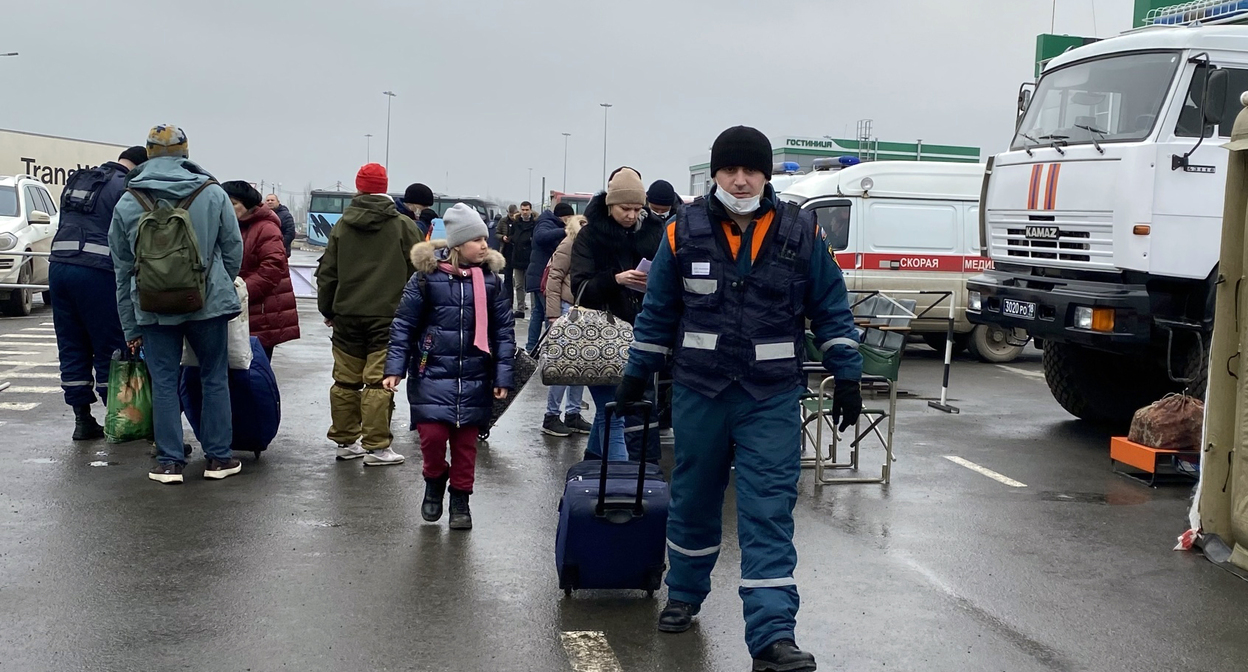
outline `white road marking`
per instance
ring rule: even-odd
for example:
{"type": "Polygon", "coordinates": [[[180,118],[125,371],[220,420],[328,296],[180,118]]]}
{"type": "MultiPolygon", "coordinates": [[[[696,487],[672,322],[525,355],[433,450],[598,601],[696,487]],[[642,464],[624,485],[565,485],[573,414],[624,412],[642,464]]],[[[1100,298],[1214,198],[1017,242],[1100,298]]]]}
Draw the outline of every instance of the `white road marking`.
{"type": "Polygon", "coordinates": [[[22,331],[29,332],[55,332],[55,329],[51,327],[30,327],[22,329],[22,331]]]}
{"type": "Polygon", "coordinates": [[[14,333],[4,334],[3,338],[35,339],[42,340],[48,340],[55,342],[57,336],[50,334],[32,334],[14,333]]]}
{"type": "Polygon", "coordinates": [[[7,393],[20,394],[52,394],[59,393],[63,390],[59,387],[35,386],[13,386],[7,389],[7,393]]]}
{"type": "Polygon", "coordinates": [[[59,363],[55,361],[49,362],[36,362],[13,360],[0,360],[0,366],[40,367],[59,367],[59,363]]]}
{"type": "Polygon", "coordinates": [[[54,327],[54,322],[45,322],[41,323],[41,326],[50,327],[54,327]]]}
{"type": "Polygon", "coordinates": [[[57,347],[57,342],[33,341],[25,340],[8,342],[4,341],[5,336],[0,336],[0,346],[11,347],[38,347],[53,348],[57,347]]]}
{"type": "Polygon", "coordinates": [[[11,379],[45,379],[60,380],[60,374],[56,373],[26,372],[19,372],[16,371],[12,372],[0,373],[0,378],[11,379]]]}
{"type": "Polygon", "coordinates": [[[598,631],[572,631],[561,633],[562,643],[574,672],[622,672],[622,668],[606,639],[605,633],[598,631]]]}
{"type": "Polygon", "coordinates": [[[29,411],[39,406],[39,403],[28,403],[6,402],[0,402],[0,410],[21,411],[29,411]]]}
{"type": "MultiPolygon", "coordinates": [[[[0,350],[0,356],[34,356],[47,353],[43,353],[35,351],[16,351],[0,350]]],[[[6,344],[0,344],[1,347],[6,344]]]]}
{"type": "Polygon", "coordinates": [[[1043,380],[1045,379],[1045,374],[1041,371],[1034,371],[1003,365],[998,365],[999,368],[1006,371],[1029,378],[1043,380]]]}
{"type": "Polygon", "coordinates": [[[946,455],[945,459],[1011,487],[1020,488],[1027,487],[1025,484],[957,456],[952,456],[946,455]]]}

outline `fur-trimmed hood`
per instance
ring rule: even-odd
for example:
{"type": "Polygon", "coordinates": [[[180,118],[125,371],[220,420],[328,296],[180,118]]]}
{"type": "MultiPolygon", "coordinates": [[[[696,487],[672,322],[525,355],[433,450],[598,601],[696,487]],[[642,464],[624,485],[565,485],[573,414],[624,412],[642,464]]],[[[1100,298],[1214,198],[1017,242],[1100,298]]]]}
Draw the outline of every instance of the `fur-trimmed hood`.
{"type": "MultiPolygon", "coordinates": [[[[415,244],[410,252],[410,258],[414,267],[418,272],[428,274],[436,272],[439,264],[446,261],[449,253],[446,240],[434,240],[415,244]]],[[[487,254],[483,267],[487,271],[498,274],[502,273],[506,267],[506,263],[502,254],[496,250],[490,249],[487,254]]]]}

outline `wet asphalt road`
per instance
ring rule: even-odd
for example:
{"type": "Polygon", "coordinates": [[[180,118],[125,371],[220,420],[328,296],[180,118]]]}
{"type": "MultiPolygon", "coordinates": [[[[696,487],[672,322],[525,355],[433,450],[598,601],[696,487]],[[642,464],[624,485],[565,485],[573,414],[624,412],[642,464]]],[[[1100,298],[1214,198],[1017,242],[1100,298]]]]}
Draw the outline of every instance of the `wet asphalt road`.
{"type": "MultiPolygon", "coordinates": [[[[419,456],[401,394],[395,421],[403,467],[364,469],[359,462],[336,463],[328,440],[329,335],[306,303],[303,340],[278,347],[274,362],[285,405],[282,433],[261,461],[243,454],[243,474],[220,483],[201,481],[202,454],[197,450],[181,488],[148,482],[149,444],[70,443],[72,416],[57,394],[49,312],[0,321],[0,352],[0,373],[13,387],[0,400],[0,670],[717,670],[749,670],[736,583],[739,575],[731,514],[713,592],[696,627],[682,636],[660,635],[653,627],[661,602],[636,594],[580,593],[569,600],[558,590],[552,559],[557,506],[564,470],[580,457],[584,439],[551,439],[538,434],[545,394],[537,382],[529,384],[480,453],[472,533],[421,522],[419,456]],[[570,662],[560,634],[594,630],[606,635],[596,663],[570,662]]],[[[1007,367],[956,361],[951,393],[961,415],[944,415],[925,404],[939,392],[940,368],[936,353],[915,345],[903,367],[903,388],[915,395],[900,402],[893,485],[814,486],[806,472],[796,515],[800,589],[799,640],[826,670],[1048,671],[1243,670],[1248,659],[1248,585],[1197,556],[1170,551],[1185,524],[1189,487],[1149,489],[1110,472],[1107,435],[1067,417],[1046,392],[1036,352],[1007,367]],[[1026,484],[1012,488],[945,459],[955,455],[1026,484]]]]}

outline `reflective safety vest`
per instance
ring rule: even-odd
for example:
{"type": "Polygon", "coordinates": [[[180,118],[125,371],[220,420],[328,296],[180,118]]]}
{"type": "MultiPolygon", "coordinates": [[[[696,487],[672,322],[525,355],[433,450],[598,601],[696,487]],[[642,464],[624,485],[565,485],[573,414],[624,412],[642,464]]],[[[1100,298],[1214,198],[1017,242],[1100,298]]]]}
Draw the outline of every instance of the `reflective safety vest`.
{"type": "Polygon", "coordinates": [[[125,191],[126,168],[119,163],[109,162],[95,168],[76,171],[67,182],[62,196],[60,222],[51,246],[50,261],[92,267],[111,272],[113,268],[108,241],[108,232],[116,205],[125,191]]]}
{"type": "MultiPolygon", "coordinates": [[[[735,381],[756,398],[765,398],[788,391],[802,383],[801,356],[805,332],[805,300],[811,256],[819,247],[815,234],[816,227],[811,215],[790,204],[780,203],[764,242],[747,275],[741,276],[738,263],[717,239],[715,229],[722,224],[710,220],[705,202],[701,198],[685,208],[675,227],[675,257],[680,269],[684,309],[675,345],[673,379],[713,398],[735,381]]],[[[738,254],[750,255],[750,246],[743,241],[738,254]]]]}

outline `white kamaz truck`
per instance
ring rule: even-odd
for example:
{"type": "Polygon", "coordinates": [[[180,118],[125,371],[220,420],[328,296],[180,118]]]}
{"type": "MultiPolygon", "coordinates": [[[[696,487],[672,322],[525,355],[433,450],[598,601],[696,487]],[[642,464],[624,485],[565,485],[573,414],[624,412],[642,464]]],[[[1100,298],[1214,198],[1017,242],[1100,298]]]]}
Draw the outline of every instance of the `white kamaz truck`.
{"type": "Polygon", "coordinates": [[[1047,63],[1033,91],[1020,94],[1021,117],[1010,149],[990,160],[981,198],[981,240],[994,268],[968,281],[968,317],[972,322],[1026,330],[1043,350],[1044,372],[1055,399],[1070,413],[1086,420],[1123,422],[1137,409],[1172,391],[1204,392],[1218,263],[1227,151],[1220,146],[1230,134],[1242,91],[1248,90],[1248,26],[1170,26],[1145,29],[1073,49],[1047,63]]]}

